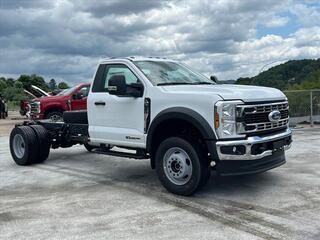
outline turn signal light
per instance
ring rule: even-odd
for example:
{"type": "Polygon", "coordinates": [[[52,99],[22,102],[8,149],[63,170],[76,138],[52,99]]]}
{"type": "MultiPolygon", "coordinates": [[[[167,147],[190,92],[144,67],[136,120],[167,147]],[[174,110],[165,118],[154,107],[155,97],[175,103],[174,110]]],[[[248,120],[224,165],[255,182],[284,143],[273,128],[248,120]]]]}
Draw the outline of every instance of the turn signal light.
{"type": "Polygon", "coordinates": [[[219,114],[216,110],[215,115],[215,128],[218,129],[220,124],[219,119],[220,119],[219,114]]]}

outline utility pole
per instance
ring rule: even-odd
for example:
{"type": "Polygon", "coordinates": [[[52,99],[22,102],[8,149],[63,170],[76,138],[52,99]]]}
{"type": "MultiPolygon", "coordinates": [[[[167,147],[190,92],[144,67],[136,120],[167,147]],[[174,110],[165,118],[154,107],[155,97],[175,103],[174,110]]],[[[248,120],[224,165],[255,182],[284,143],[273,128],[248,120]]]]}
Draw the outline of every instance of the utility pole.
{"type": "Polygon", "coordinates": [[[312,127],[314,126],[313,119],[313,93],[311,89],[310,92],[310,126],[312,127]]]}

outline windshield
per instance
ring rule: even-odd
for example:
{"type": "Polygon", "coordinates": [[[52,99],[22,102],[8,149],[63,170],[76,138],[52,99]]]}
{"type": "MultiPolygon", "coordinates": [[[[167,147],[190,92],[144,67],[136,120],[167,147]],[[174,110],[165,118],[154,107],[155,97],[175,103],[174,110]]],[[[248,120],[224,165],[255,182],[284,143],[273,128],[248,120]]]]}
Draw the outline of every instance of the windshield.
{"type": "Polygon", "coordinates": [[[58,96],[67,96],[71,94],[72,92],[73,94],[73,91],[78,87],[76,86],[72,87],[68,89],[66,89],[61,92],[56,95],[58,96]]]}
{"type": "Polygon", "coordinates": [[[204,76],[191,70],[185,66],[179,64],[174,62],[164,61],[134,61],[135,65],[139,68],[154,85],[167,85],[190,84],[214,84],[213,82],[204,76]]]}

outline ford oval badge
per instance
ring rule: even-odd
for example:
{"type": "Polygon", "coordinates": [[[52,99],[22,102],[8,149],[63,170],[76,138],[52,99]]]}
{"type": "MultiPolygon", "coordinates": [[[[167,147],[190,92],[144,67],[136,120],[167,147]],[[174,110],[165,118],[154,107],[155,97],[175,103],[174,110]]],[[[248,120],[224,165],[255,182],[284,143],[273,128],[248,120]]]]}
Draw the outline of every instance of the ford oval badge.
{"type": "Polygon", "coordinates": [[[273,110],[275,111],[270,112],[268,116],[269,121],[272,122],[278,122],[281,118],[281,113],[277,110],[273,110]]]}

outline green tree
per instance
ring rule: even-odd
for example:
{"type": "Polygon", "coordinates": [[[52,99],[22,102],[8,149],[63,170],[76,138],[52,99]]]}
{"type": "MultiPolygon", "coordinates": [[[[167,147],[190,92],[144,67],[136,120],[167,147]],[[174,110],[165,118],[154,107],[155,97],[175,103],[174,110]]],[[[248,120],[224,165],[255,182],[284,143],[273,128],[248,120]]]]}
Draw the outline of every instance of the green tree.
{"type": "Polygon", "coordinates": [[[51,79],[49,82],[49,84],[48,84],[51,91],[53,91],[57,89],[57,85],[55,79],[51,79]]]}
{"type": "Polygon", "coordinates": [[[15,80],[12,78],[7,78],[6,81],[6,83],[8,87],[11,86],[11,88],[14,84],[15,80]]]}
{"type": "Polygon", "coordinates": [[[14,87],[18,89],[22,89],[23,88],[23,84],[21,82],[17,81],[15,81],[14,86],[14,87]]]}
{"type": "Polygon", "coordinates": [[[58,88],[61,89],[65,89],[69,88],[68,84],[64,82],[60,82],[58,85],[58,88]]]}
{"type": "Polygon", "coordinates": [[[247,77],[245,78],[240,78],[237,80],[237,84],[251,85],[251,79],[247,77]]]}
{"type": "Polygon", "coordinates": [[[292,60],[282,64],[276,66],[271,68],[266,71],[262,72],[256,76],[249,78],[239,78],[236,83],[241,84],[255,85],[262,86],[273,87],[277,88],[281,90],[292,89],[310,89],[311,86],[315,87],[319,85],[316,83],[320,81],[320,59],[316,59],[292,60]]]}
{"type": "Polygon", "coordinates": [[[23,100],[25,97],[22,88],[11,87],[7,87],[5,91],[2,92],[3,95],[6,100],[11,101],[17,102],[23,100]]]}
{"type": "Polygon", "coordinates": [[[0,79],[0,92],[2,92],[5,88],[6,90],[7,86],[6,79],[2,77],[0,79]]]}
{"type": "Polygon", "coordinates": [[[29,90],[31,85],[34,85],[44,90],[44,91],[48,91],[49,89],[43,77],[39,76],[35,74],[31,74],[33,75],[22,75],[16,80],[23,84],[23,88],[29,90]]]}

